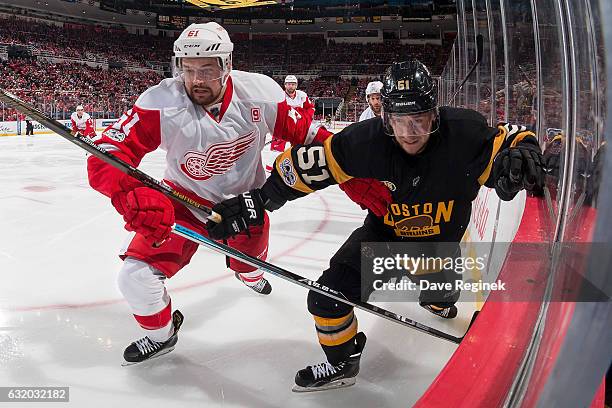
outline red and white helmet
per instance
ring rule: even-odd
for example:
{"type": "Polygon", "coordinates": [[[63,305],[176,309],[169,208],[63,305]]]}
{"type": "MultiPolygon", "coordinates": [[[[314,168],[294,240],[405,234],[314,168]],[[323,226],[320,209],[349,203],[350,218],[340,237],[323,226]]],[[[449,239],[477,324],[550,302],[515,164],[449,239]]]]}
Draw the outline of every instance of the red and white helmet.
{"type": "Polygon", "coordinates": [[[231,69],[232,61],[232,54],[234,46],[227,32],[222,26],[215,22],[210,22],[203,24],[192,24],[184,30],[174,43],[173,72],[174,76],[178,76],[182,75],[181,58],[193,58],[216,57],[219,59],[219,65],[223,72],[223,82],[224,84],[231,69]]]}

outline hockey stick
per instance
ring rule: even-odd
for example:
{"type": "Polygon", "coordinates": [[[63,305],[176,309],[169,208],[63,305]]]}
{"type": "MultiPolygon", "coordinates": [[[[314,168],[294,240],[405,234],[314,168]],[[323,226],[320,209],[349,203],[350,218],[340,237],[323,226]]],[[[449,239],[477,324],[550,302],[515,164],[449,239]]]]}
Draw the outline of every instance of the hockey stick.
{"type": "MultiPolygon", "coordinates": [[[[460,343],[463,337],[456,337],[366,302],[353,302],[348,300],[339,292],[279,267],[245,254],[235,249],[215,241],[185,227],[175,224],[172,232],[193,242],[255,267],[271,274],[338,301],[430,335],[439,338],[455,343],[460,343]]],[[[209,215],[210,209],[193,201],[132,166],[115,157],[102,148],[94,144],[91,140],[80,135],[73,136],[67,128],[59,122],[47,117],[41,112],[15,97],[0,89],[0,100],[31,116],[44,125],[66,139],[150,187],[209,215]]]]}
{"type": "MultiPolygon", "coordinates": [[[[245,254],[237,250],[210,239],[196,232],[177,224],[172,227],[174,233],[196,243],[252,266],[283,279],[348,305],[433,336],[455,343],[460,343],[465,336],[457,337],[438,330],[415,321],[403,316],[366,302],[348,300],[342,293],[296,274],[282,268],[245,254]]],[[[476,312],[472,319],[472,323],[475,318],[476,312]]]]}
{"type": "Polygon", "coordinates": [[[527,74],[521,66],[517,64],[517,67],[518,69],[521,73],[525,79],[531,87],[535,88],[533,84],[530,80],[527,74]]]}
{"type": "Polygon", "coordinates": [[[58,121],[50,118],[32,106],[22,101],[18,98],[2,89],[0,89],[0,100],[34,119],[60,136],[90,153],[94,156],[141,182],[145,185],[161,193],[182,203],[188,207],[202,213],[211,219],[216,222],[220,222],[220,216],[212,212],[211,208],[201,204],[166,185],[108,152],[107,150],[93,143],[91,139],[83,136],[78,133],[73,135],[68,128],[58,121]]]}
{"type": "Polygon", "coordinates": [[[480,33],[476,37],[476,45],[477,49],[476,50],[477,54],[476,56],[476,60],[471,68],[463,80],[455,91],[448,103],[451,104],[453,103],[457,95],[461,89],[467,81],[473,72],[480,63],[482,59],[483,51],[483,37],[480,33]]]}

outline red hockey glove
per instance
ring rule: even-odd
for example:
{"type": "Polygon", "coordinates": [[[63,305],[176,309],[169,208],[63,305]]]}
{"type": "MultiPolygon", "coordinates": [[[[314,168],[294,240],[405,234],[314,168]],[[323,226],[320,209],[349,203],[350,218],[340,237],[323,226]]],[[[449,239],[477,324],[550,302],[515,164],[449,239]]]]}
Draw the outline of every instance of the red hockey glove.
{"type": "Polygon", "coordinates": [[[285,148],[287,142],[285,140],[278,138],[272,138],[270,148],[273,151],[284,152],[285,148]]]}
{"type": "Polygon", "coordinates": [[[127,194],[132,191],[136,188],[140,187],[144,187],[144,184],[131,177],[127,176],[123,176],[119,179],[118,186],[119,187],[118,191],[114,192],[111,197],[111,202],[114,207],[121,216],[125,215],[128,209],[127,200],[127,194]]]}
{"type": "Polygon", "coordinates": [[[175,221],[174,208],[171,201],[161,193],[145,186],[140,182],[130,177],[125,176],[121,178],[118,184],[120,189],[111,196],[111,203],[115,208],[123,217],[126,223],[125,229],[129,231],[134,231],[155,242],[161,242],[169,236],[171,228],[175,221]]]}
{"type": "Polygon", "coordinates": [[[148,187],[137,187],[126,195],[127,210],[123,217],[126,224],[126,230],[135,232],[154,242],[161,242],[168,238],[175,221],[175,216],[173,204],[168,198],[161,193],[148,187]]]}
{"type": "Polygon", "coordinates": [[[392,201],[391,193],[387,187],[381,182],[375,179],[359,178],[353,178],[344,183],[338,185],[347,195],[350,199],[359,205],[363,209],[372,211],[376,216],[381,217],[387,214],[387,207],[392,201]]]}

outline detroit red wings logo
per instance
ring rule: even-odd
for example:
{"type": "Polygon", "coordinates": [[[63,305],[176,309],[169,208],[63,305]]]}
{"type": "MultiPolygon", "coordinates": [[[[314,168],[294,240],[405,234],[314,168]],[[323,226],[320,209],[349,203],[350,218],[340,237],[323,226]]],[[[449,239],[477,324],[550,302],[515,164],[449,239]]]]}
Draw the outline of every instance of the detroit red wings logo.
{"type": "Polygon", "coordinates": [[[184,157],[184,161],[181,165],[182,171],[190,177],[196,180],[207,180],[214,176],[224,174],[231,169],[234,165],[247,151],[253,144],[257,136],[256,130],[251,132],[232,141],[219,143],[214,144],[208,147],[204,153],[192,151],[187,152],[184,157]]]}

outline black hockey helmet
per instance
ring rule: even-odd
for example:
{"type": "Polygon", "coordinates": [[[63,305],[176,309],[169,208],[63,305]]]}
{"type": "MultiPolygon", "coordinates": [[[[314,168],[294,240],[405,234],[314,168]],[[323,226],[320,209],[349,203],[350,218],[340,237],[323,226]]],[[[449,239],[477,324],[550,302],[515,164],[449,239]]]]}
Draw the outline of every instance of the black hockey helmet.
{"type": "Polygon", "coordinates": [[[416,59],[406,61],[393,63],[386,71],[383,80],[383,87],[381,91],[383,114],[383,119],[387,133],[393,135],[393,130],[390,125],[390,116],[415,115],[435,110],[435,122],[427,133],[433,132],[437,127],[438,90],[436,81],[431,75],[427,67],[416,59]]]}

